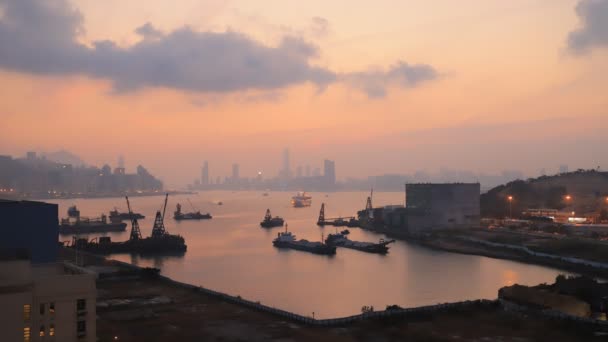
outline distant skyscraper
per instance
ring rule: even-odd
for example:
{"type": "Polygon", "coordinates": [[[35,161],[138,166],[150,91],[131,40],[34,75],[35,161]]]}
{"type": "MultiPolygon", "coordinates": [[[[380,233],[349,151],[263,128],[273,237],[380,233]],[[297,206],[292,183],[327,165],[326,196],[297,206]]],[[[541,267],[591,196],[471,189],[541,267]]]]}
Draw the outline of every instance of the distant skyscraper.
{"type": "Polygon", "coordinates": [[[201,174],[201,183],[204,187],[205,186],[209,185],[209,170],[208,161],[204,161],[201,174]]]}
{"type": "Polygon", "coordinates": [[[121,155],[119,155],[118,160],[118,162],[117,167],[120,168],[124,169],[125,167],[124,157],[121,155]]]}
{"type": "Polygon", "coordinates": [[[306,177],[310,177],[311,175],[310,170],[311,172],[310,167],[310,165],[306,165],[305,168],[305,175],[306,177]]]}
{"type": "Polygon", "coordinates": [[[216,185],[220,185],[221,183],[221,178],[222,177],[218,176],[216,178],[216,185]]]}
{"type": "Polygon", "coordinates": [[[568,165],[564,164],[559,166],[559,173],[568,173],[569,171],[568,165]]]}
{"type": "Polygon", "coordinates": [[[232,180],[237,181],[235,180],[239,180],[239,164],[236,164],[236,163],[232,165],[232,180]]]}
{"type": "Polygon", "coordinates": [[[291,173],[290,168],[290,164],[289,149],[286,148],[283,153],[283,167],[282,174],[284,177],[285,178],[289,178],[291,173]]]}
{"type": "Polygon", "coordinates": [[[324,178],[327,185],[334,185],[336,181],[335,168],[335,162],[330,160],[324,160],[324,178]]]}
{"type": "Polygon", "coordinates": [[[301,165],[297,167],[296,170],[296,176],[297,178],[301,178],[302,176],[302,170],[303,170],[301,165]]]}

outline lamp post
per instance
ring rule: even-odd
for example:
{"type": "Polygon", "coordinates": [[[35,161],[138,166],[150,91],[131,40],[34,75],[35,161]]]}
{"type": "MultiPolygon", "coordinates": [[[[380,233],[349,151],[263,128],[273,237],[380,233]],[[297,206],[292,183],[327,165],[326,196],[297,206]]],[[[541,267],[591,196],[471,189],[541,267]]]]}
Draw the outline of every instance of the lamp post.
{"type": "Polygon", "coordinates": [[[512,219],[512,206],[513,196],[509,196],[507,197],[509,204],[509,218],[512,219]]]}

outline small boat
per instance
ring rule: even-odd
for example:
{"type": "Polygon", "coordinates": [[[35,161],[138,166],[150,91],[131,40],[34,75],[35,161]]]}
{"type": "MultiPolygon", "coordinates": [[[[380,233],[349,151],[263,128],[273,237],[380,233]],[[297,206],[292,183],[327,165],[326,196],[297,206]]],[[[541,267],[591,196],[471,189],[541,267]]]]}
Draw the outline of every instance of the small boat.
{"type": "Polygon", "coordinates": [[[261,223],[260,221],[260,226],[266,228],[279,227],[284,225],[284,219],[278,216],[272,217],[269,209],[267,209],[264,219],[261,223]]]}
{"type": "Polygon", "coordinates": [[[310,252],[315,254],[330,255],[334,255],[336,252],[336,247],[328,245],[322,242],[311,242],[304,239],[296,240],[296,236],[291,233],[287,231],[287,226],[285,232],[279,232],[277,236],[273,241],[273,245],[278,248],[285,248],[298,250],[310,252]]]}
{"type": "Polygon", "coordinates": [[[217,201],[217,205],[221,205],[219,206],[223,205],[223,202],[219,201],[218,203],[217,201]]]}
{"type": "Polygon", "coordinates": [[[211,219],[212,217],[209,213],[203,214],[199,211],[194,212],[186,213],[181,212],[181,205],[178,203],[176,206],[176,210],[174,213],[174,219],[179,221],[180,220],[196,220],[207,219],[211,219]]]}
{"type": "Polygon", "coordinates": [[[262,196],[266,197],[270,195],[269,194],[265,192],[265,194],[264,192],[262,196]]]}
{"type": "Polygon", "coordinates": [[[350,234],[350,231],[347,229],[344,230],[340,232],[342,235],[346,235],[350,234]]]}

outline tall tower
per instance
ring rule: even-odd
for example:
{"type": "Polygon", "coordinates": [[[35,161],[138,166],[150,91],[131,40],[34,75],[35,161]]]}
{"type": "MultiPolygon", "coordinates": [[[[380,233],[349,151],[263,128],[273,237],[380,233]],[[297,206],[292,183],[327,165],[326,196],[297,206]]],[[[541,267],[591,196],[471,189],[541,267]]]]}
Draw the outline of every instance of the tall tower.
{"type": "Polygon", "coordinates": [[[201,184],[205,187],[209,185],[209,172],[208,161],[204,161],[201,173],[201,184]]]}
{"type": "Polygon", "coordinates": [[[118,160],[117,167],[120,168],[124,169],[125,168],[125,164],[124,157],[121,155],[119,155],[118,160]]]}

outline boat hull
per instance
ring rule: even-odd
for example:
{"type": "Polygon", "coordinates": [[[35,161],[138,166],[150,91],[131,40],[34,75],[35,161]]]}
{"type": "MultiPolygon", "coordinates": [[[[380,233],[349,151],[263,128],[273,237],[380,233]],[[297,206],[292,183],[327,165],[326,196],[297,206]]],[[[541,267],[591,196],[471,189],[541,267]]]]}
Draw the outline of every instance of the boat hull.
{"type": "Polygon", "coordinates": [[[324,245],[319,243],[317,244],[313,244],[309,242],[296,241],[292,242],[277,241],[273,241],[273,245],[278,248],[292,249],[309,252],[311,253],[325,255],[334,255],[336,252],[336,247],[332,246],[324,245]]]}

